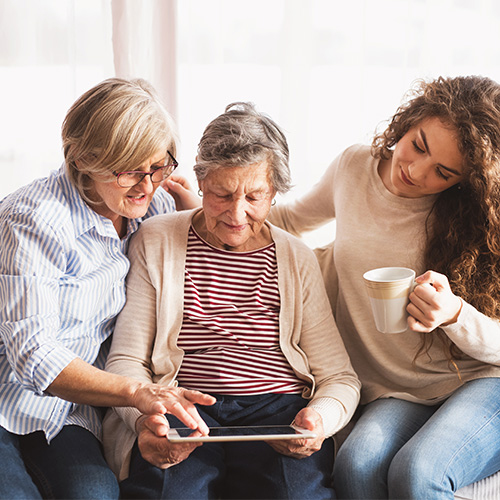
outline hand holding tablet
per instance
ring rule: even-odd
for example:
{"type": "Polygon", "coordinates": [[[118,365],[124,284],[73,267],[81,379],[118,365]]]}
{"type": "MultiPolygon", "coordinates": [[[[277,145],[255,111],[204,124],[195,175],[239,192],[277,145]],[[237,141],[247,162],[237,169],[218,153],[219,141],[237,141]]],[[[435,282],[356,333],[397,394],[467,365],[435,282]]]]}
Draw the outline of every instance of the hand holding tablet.
{"type": "Polygon", "coordinates": [[[306,429],[290,425],[276,425],[272,426],[246,426],[224,427],[209,427],[209,435],[201,435],[192,429],[187,428],[169,429],[167,437],[172,443],[191,442],[245,441],[297,439],[307,439],[317,437],[315,433],[306,429]]]}

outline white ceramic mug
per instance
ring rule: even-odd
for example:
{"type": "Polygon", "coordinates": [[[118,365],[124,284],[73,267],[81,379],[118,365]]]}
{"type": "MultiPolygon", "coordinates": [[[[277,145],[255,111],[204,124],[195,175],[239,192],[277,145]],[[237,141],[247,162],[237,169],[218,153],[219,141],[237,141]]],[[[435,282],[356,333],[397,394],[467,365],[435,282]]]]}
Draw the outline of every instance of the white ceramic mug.
{"type": "Polygon", "coordinates": [[[381,333],[400,333],[406,331],[408,327],[407,322],[408,315],[406,308],[408,301],[408,297],[414,286],[415,273],[412,269],[401,267],[386,267],[374,269],[364,273],[363,277],[370,300],[371,305],[376,327],[381,333]]]}

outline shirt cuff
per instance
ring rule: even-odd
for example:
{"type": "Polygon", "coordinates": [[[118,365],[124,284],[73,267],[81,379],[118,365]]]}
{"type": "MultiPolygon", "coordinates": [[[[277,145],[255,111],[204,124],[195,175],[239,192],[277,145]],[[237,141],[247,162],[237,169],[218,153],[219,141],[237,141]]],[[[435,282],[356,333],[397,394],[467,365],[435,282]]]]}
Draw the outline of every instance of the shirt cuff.
{"type": "Polygon", "coordinates": [[[23,375],[23,385],[34,390],[36,394],[43,395],[50,385],[69,363],[78,357],[75,353],[57,343],[49,343],[41,346],[32,354],[29,362],[23,375]]]}

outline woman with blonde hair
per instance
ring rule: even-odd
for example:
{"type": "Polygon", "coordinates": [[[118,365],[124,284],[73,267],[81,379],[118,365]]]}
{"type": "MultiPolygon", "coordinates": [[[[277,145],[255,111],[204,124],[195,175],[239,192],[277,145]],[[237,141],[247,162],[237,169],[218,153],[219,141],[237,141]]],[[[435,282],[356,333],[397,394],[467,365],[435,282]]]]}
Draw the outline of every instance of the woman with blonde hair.
{"type": "Polygon", "coordinates": [[[101,449],[101,407],[114,405],[136,407],[146,414],[170,410],[191,427],[205,429],[205,425],[193,410],[193,402],[210,402],[210,398],[193,391],[163,388],[104,372],[104,365],[115,318],[125,302],[124,280],[129,268],[127,250],[129,239],[144,218],[175,210],[174,199],[159,185],[165,182],[178,201],[189,207],[192,197],[184,184],[168,180],[175,169],[176,140],[172,121],[147,81],[112,78],[100,83],[81,96],[68,111],[62,130],[65,161],[61,168],[7,196],[0,205],[0,498],[118,498],[117,481],[104,460],[101,449]]]}
{"type": "Polygon", "coordinates": [[[337,323],[354,366],[363,385],[359,420],[338,453],[335,464],[334,484],[341,498],[453,498],[453,492],[500,470],[500,198],[500,85],[488,78],[471,76],[420,82],[397,111],[384,132],[376,136],[371,147],[359,145],[350,147],[333,162],[320,181],[310,192],[291,205],[274,207],[269,220],[297,234],[336,218],[335,244],[317,250],[337,323]],[[412,267],[417,273],[417,284],[408,301],[408,329],[402,334],[384,335],[376,330],[362,276],[366,270],[390,266],[412,267]]]}

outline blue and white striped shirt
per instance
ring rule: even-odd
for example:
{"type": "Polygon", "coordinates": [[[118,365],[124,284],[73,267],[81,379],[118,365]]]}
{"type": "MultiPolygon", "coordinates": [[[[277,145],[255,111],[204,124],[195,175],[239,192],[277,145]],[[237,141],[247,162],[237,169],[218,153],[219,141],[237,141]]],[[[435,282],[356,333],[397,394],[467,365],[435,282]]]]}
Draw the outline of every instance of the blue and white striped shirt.
{"type": "MultiPolygon", "coordinates": [[[[80,425],[101,438],[101,420],[99,410],[88,406],[77,405],[49,395],[44,392],[61,371],[76,357],[103,369],[108,349],[106,340],[112,332],[116,316],[125,303],[124,281],[129,268],[126,252],[129,238],[137,229],[141,219],[129,220],[127,236],[120,240],[112,223],[89,208],[70,181],[63,165],[59,170],[20,189],[0,202],[0,426],[15,434],[25,434],[43,429],[49,442],[66,425],[80,425]]],[[[145,217],[175,210],[174,200],[159,187],[145,217]]]]}

